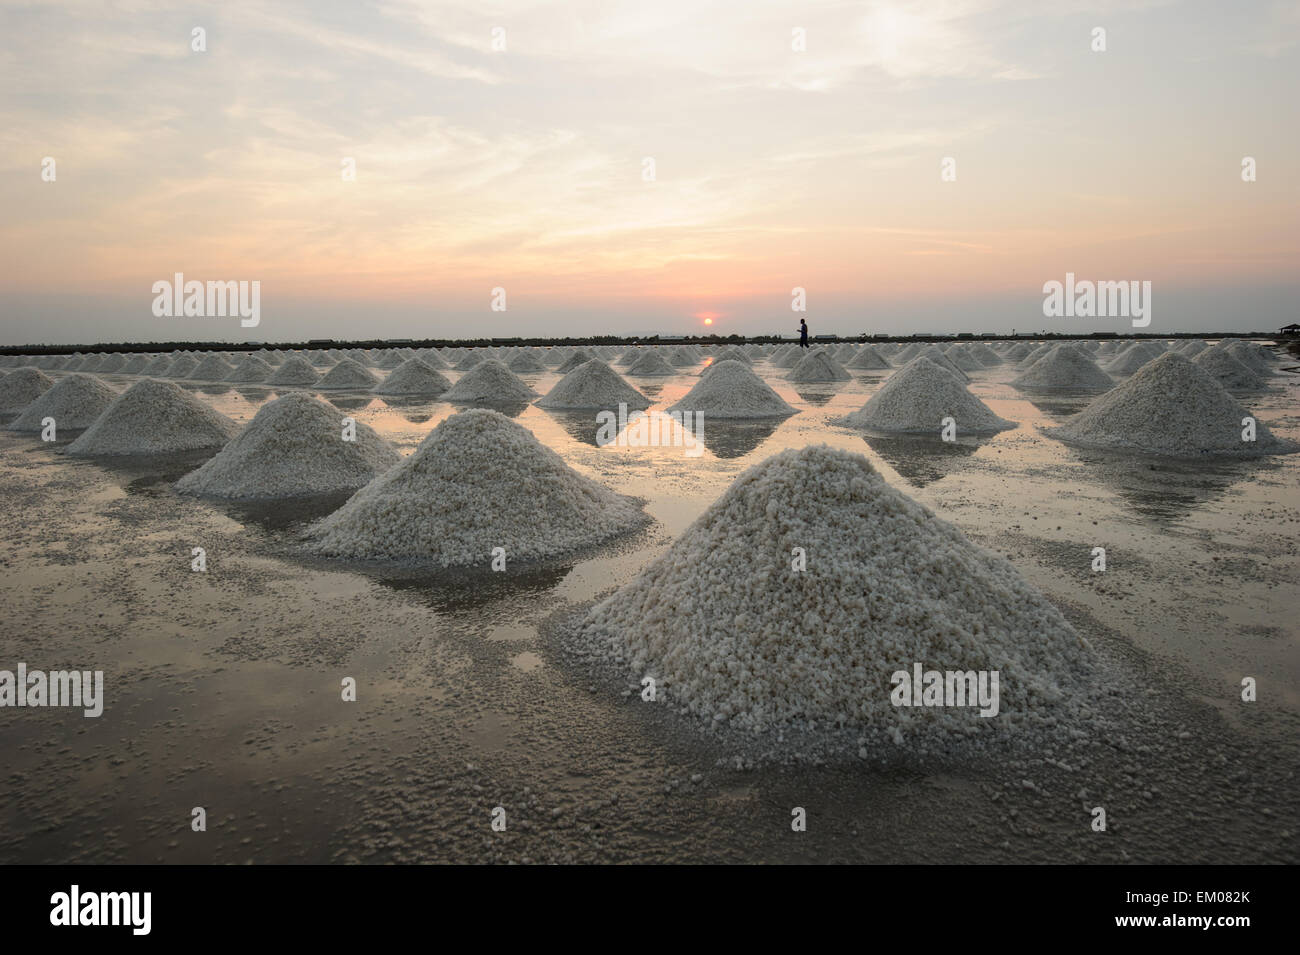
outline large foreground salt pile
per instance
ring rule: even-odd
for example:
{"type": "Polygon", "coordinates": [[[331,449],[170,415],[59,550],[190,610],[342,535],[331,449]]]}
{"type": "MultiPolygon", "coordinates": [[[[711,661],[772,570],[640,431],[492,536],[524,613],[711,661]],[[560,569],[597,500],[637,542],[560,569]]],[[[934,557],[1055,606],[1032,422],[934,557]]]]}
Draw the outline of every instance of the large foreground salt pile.
{"type": "Polygon", "coordinates": [[[1063,343],[1055,346],[1046,354],[1035,362],[1010,384],[1026,392],[1073,394],[1092,393],[1106,391],[1114,385],[1114,381],[1087,356],[1074,345],[1063,343]]]}
{"type": "Polygon", "coordinates": [[[800,383],[843,381],[851,379],[851,375],[839,362],[822,348],[809,353],[797,362],[785,376],[790,381],[800,383]]]}
{"type": "Polygon", "coordinates": [[[483,359],[441,396],[443,401],[455,403],[519,404],[531,402],[538,394],[497,359],[483,359]]]}
{"type": "Polygon", "coordinates": [[[414,357],[407,360],[394,369],[386,379],[371,390],[377,395],[441,395],[450,388],[450,383],[445,376],[426,363],[423,357],[414,357]]]}
{"type": "Polygon", "coordinates": [[[1250,414],[1210,375],[1197,364],[1172,351],[1146,364],[1133,377],[1091,402],[1084,410],[1058,427],[1042,429],[1046,434],[1082,446],[1140,451],[1179,457],[1192,457],[1207,454],[1250,456],[1296,451],[1297,446],[1274,437],[1262,423],[1255,423],[1255,441],[1243,441],[1244,419],[1250,414]]]}
{"type": "Polygon", "coordinates": [[[56,431],[88,428],[118,396],[118,392],[91,374],[73,373],[63,378],[33,401],[7,428],[17,431],[42,431],[42,421],[48,417],[55,420],[56,431]]]}
{"type": "Polygon", "coordinates": [[[366,424],[356,421],[348,431],[352,440],[345,440],[342,416],[328,405],[300,391],[286,395],[264,405],[249,424],[214,457],[175,483],[180,492],[234,499],[268,499],[314,495],[358,489],[399,462],[402,456],[366,424]]]}
{"type": "Polygon", "coordinates": [[[819,445],[785,451],[750,468],[652,565],[589,612],[580,633],[593,652],[612,658],[634,681],[650,675],[672,703],[707,721],[754,731],[813,722],[847,725],[901,742],[910,731],[923,728],[960,734],[1059,720],[1071,682],[1087,671],[1090,651],[1058,611],[1003,558],[971,543],[960,530],[888,485],[864,456],[819,445]],[[977,707],[901,707],[891,701],[891,674],[924,669],[1000,671],[999,709],[996,717],[980,718],[977,707]],[[792,571],[792,550],[806,554],[806,570],[792,571]]]}
{"type": "Polygon", "coordinates": [[[637,502],[607,489],[569,467],[555,452],[542,445],[528,430],[495,411],[474,408],[444,420],[408,458],[367,485],[338,510],[312,527],[313,549],[326,555],[353,558],[415,559],[445,566],[479,564],[486,570],[496,548],[504,548],[507,562],[538,559],[592,545],[642,524],[646,519],[637,502]]]}
{"type": "Polygon", "coordinates": [[[1015,423],[1001,418],[970,392],[950,370],[935,363],[921,354],[893,374],[859,410],[831,423],[874,431],[941,434],[945,418],[951,417],[955,423],[957,436],[991,434],[1015,427],[1015,423]]]}
{"type": "Polygon", "coordinates": [[[316,382],[316,387],[324,389],[352,389],[369,390],[379,383],[379,379],[368,369],[354,359],[345,357],[316,382]]]}
{"type": "Polygon", "coordinates": [[[238,423],[206,405],[189,392],[170,382],[143,379],[115,398],[94,423],[65,450],[68,455],[81,456],[155,454],[221,447],[240,430],[238,423]]]}
{"type": "Polygon", "coordinates": [[[53,380],[39,369],[32,367],[23,367],[14,370],[0,379],[0,414],[13,414],[19,412],[38,398],[54,384],[53,380]]]}
{"type": "Polygon", "coordinates": [[[266,380],[269,385],[312,385],[318,380],[319,374],[307,360],[298,355],[294,355],[288,359],[266,380]]]}
{"type": "Polygon", "coordinates": [[[714,419],[740,419],[786,417],[798,412],[791,406],[745,364],[734,361],[723,361],[708,368],[704,376],[675,404],[669,408],[669,412],[694,412],[714,419]]]}
{"type": "Polygon", "coordinates": [[[536,402],[539,407],[555,410],[618,410],[621,403],[631,410],[644,410],[650,407],[651,402],[599,359],[593,359],[575,368],[563,377],[546,395],[536,402]]]}

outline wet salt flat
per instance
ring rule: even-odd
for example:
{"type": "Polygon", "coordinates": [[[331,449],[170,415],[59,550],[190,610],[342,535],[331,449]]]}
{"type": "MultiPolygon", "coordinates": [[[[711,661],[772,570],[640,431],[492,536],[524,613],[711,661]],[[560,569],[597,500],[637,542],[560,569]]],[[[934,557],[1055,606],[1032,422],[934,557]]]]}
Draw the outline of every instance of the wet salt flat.
{"type": "MultiPolygon", "coordinates": [[[[1030,400],[1007,383],[1018,374],[1011,363],[971,374],[970,391],[1017,427],[982,439],[866,435],[828,423],[858,409],[890,373],[855,372],[849,382],[795,385],[761,361],[754,370],[800,413],[786,419],[704,423],[701,455],[676,447],[597,446],[595,413],[513,408],[508,413],[569,464],[612,490],[646,500],[649,527],[575,555],[491,572],[353,564],[305,557],[296,540],[305,523],[346,501],[239,504],[179,497],[168,485],[211,455],[200,453],[152,459],[68,459],[33,435],[0,433],[0,477],[5,511],[3,656],[7,664],[104,670],[107,702],[99,720],[64,710],[0,710],[8,796],[0,810],[0,861],[107,861],[881,861],[1296,862],[1294,820],[1300,665],[1294,610],[1300,575],[1300,455],[1186,461],[1069,447],[1038,432],[1087,405],[1087,397],[1030,400]],[[1122,673],[1110,731],[1075,743],[1015,747],[971,760],[940,753],[766,763],[729,738],[713,739],[678,714],[645,707],[625,680],[575,664],[550,636],[569,614],[634,578],[750,466],[782,450],[818,443],[864,454],[888,482],[1013,563],[1122,673]],[[808,809],[809,830],[793,840],[788,821],[792,806],[808,809]],[[493,834],[487,825],[494,806],[507,808],[510,830],[493,834]],[[1107,806],[1109,832],[1092,833],[1088,809],[1107,806]],[[1241,677],[1257,678],[1260,701],[1240,703],[1241,677]],[[207,808],[208,832],[190,833],[190,809],[207,808]],[[209,572],[190,572],[191,547],[205,547],[209,572]],[[342,678],[357,679],[357,703],[339,701],[342,678]],[[1107,548],[1107,573],[1090,571],[1095,546],[1107,548]]],[[[307,389],[409,453],[457,407],[442,402],[307,389]]],[[[1239,399],[1280,437],[1300,441],[1299,375],[1281,373],[1264,393],[1239,399]]],[[[282,391],[269,386],[181,382],[211,407],[243,423],[282,391]]],[[[628,379],[662,411],[699,380],[690,368],[683,375],[628,379]]],[[[561,377],[552,371],[520,376],[541,395],[561,377]]],[[[101,378],[121,389],[135,378],[109,374],[101,378]]]]}

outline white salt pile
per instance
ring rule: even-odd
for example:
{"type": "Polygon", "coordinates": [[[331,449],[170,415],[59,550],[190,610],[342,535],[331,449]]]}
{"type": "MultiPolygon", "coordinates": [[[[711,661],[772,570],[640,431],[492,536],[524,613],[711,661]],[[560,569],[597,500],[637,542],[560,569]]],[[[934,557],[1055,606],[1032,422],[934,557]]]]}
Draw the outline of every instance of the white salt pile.
{"type": "MultiPolygon", "coordinates": [[[[1201,351],[1192,358],[1193,362],[1213,377],[1228,391],[1250,391],[1259,390],[1265,387],[1265,381],[1252,369],[1242,362],[1229,351],[1209,348],[1201,351]]],[[[1187,358],[1185,350],[1182,355],[1187,358]]]]}
{"type": "Polygon", "coordinates": [[[170,366],[173,360],[169,355],[158,355],[150,360],[140,371],[139,374],[151,377],[163,377],[170,366]]]}
{"type": "Polygon", "coordinates": [[[373,393],[381,395],[440,395],[447,391],[451,386],[447,378],[426,363],[422,357],[409,358],[390,373],[385,380],[372,389],[373,393]]]}
{"type": "Polygon", "coordinates": [[[440,371],[450,369],[451,365],[440,356],[436,350],[430,349],[425,349],[417,356],[426,363],[429,367],[440,371]]]}
{"type": "Polygon", "coordinates": [[[713,363],[715,364],[729,360],[737,360],[749,366],[753,363],[749,355],[743,350],[737,346],[733,345],[728,345],[712,353],[713,363]]]}
{"type": "Polygon", "coordinates": [[[579,349],[575,351],[561,363],[557,369],[558,374],[566,374],[581,365],[591,360],[592,356],[585,350],[579,349]]]}
{"type": "Polygon", "coordinates": [[[947,417],[954,419],[957,436],[991,434],[1015,427],[1015,423],[1001,418],[976,397],[947,369],[920,355],[892,375],[858,411],[832,422],[843,426],[885,432],[941,434],[947,417]]]}
{"type": "Polygon", "coordinates": [[[1065,343],[1057,345],[1010,383],[1025,392],[1073,394],[1092,393],[1108,390],[1115,382],[1075,346],[1065,343]]]}
{"type": "Polygon", "coordinates": [[[683,346],[679,346],[671,351],[667,358],[668,362],[677,367],[691,367],[697,363],[699,359],[683,346]]]}
{"type": "Polygon", "coordinates": [[[490,357],[486,354],[477,350],[469,350],[459,357],[454,366],[454,370],[467,371],[471,370],[490,357]]]}
{"type": "Polygon", "coordinates": [[[273,385],[312,385],[318,380],[319,374],[310,363],[300,356],[294,355],[288,359],[267,379],[267,383],[273,385]]]}
{"type": "Polygon", "coordinates": [[[45,417],[53,418],[58,431],[82,429],[90,426],[118,396],[118,392],[90,374],[72,373],[63,378],[37,398],[7,427],[11,430],[37,432],[42,430],[45,417]]]}
{"type": "Polygon", "coordinates": [[[788,380],[801,383],[839,381],[849,380],[852,376],[839,362],[824,350],[817,349],[804,356],[785,376],[788,380]]]}
{"type": "Polygon", "coordinates": [[[538,394],[497,359],[485,359],[469,371],[442,396],[443,401],[455,403],[519,404],[531,402],[538,394]]]}
{"type": "Polygon", "coordinates": [[[618,410],[621,403],[625,404],[629,410],[644,410],[650,408],[651,402],[599,359],[593,359],[575,368],[563,377],[546,395],[536,402],[539,407],[555,410],[618,410]]]}
{"type": "Polygon", "coordinates": [[[1273,373],[1273,369],[1264,350],[1258,345],[1239,340],[1233,340],[1219,343],[1223,348],[1248,367],[1261,376],[1268,376],[1273,373]]]}
{"type": "Polygon", "coordinates": [[[1185,342],[1179,350],[1182,355],[1190,359],[1193,359],[1209,347],[1205,342],[1199,339],[1190,339],[1185,342]]]}
{"type": "Polygon", "coordinates": [[[661,354],[654,350],[644,350],[644,353],[638,356],[627,366],[626,373],[631,376],[646,377],[659,377],[676,375],[677,371],[661,354]]]}
{"type": "Polygon", "coordinates": [[[1162,354],[1160,349],[1148,342],[1133,344],[1104,367],[1105,372],[1114,377],[1123,377],[1133,374],[1162,354]]]}
{"type": "Polygon", "coordinates": [[[691,411],[715,419],[742,419],[784,417],[797,413],[797,409],[793,408],[745,364],[733,361],[724,361],[710,367],[704,377],[682,398],[667,410],[671,412],[691,411]]]}
{"type": "Polygon", "coordinates": [[[956,367],[964,372],[983,371],[984,365],[965,350],[954,344],[942,352],[956,367]]]}
{"type": "Polygon", "coordinates": [[[507,562],[538,559],[589,546],[638,526],[646,520],[637,501],[607,489],[569,467],[555,452],[544,446],[526,429],[493,410],[475,409],[450,416],[428,435],[412,455],[370,483],[338,510],[312,527],[313,549],[325,555],[352,558],[410,559],[433,562],[443,566],[479,564],[487,570],[496,547],[504,548],[507,562]]]}
{"type": "Polygon", "coordinates": [[[864,456],[821,445],[784,451],[750,468],[652,565],[589,612],[579,631],[591,652],[613,660],[635,681],[650,675],[671,703],[714,725],[724,721],[745,732],[829,722],[901,743],[914,731],[965,736],[975,730],[1007,732],[1061,719],[1072,681],[1087,674],[1091,651],[1058,611],[1003,558],[970,542],[961,531],[887,484],[864,456]],[[891,699],[891,675],[920,664],[926,669],[1000,671],[998,716],[980,718],[977,707],[896,707],[891,699]],[[791,571],[792,549],[806,553],[806,571],[791,571]]]}
{"type": "Polygon", "coordinates": [[[238,423],[204,404],[191,393],[172,383],[144,378],[115,398],[94,423],[65,450],[68,455],[80,456],[156,454],[220,447],[239,432],[238,423]]]}
{"type": "Polygon", "coordinates": [[[1139,451],[1178,457],[1192,457],[1207,454],[1246,456],[1294,452],[1298,447],[1275,437],[1262,423],[1255,423],[1255,441],[1243,441],[1244,419],[1249,413],[1210,375],[1193,362],[1172,351],[1152,361],[1126,381],[1091,402],[1084,410],[1058,427],[1042,429],[1046,434],[1082,446],[1139,451]]]}
{"type": "Polygon", "coordinates": [[[138,354],[126,359],[118,371],[123,374],[139,374],[142,370],[149,362],[149,358],[146,355],[138,354]]]}
{"type": "Polygon", "coordinates": [[[852,370],[888,370],[893,367],[877,350],[870,345],[863,345],[849,361],[845,367],[852,370]]]}
{"type": "Polygon", "coordinates": [[[401,455],[368,426],[355,421],[347,441],[341,415],[328,405],[302,392],[288,394],[263,406],[250,423],[213,458],[175,483],[176,489],[184,493],[233,499],[270,499],[316,495],[360,488],[401,461],[401,455]]]}
{"type": "Polygon", "coordinates": [[[977,342],[969,346],[969,353],[973,355],[976,359],[988,367],[996,366],[1002,363],[1001,357],[991,348],[982,342],[977,342]]]}
{"type": "Polygon", "coordinates": [[[243,360],[226,379],[228,382],[241,383],[258,383],[265,382],[274,372],[274,368],[262,358],[256,355],[251,355],[243,360]]]}
{"type": "Polygon", "coordinates": [[[53,380],[37,368],[31,367],[22,367],[12,371],[0,381],[0,414],[13,414],[25,408],[39,397],[54,384],[53,380]]]}
{"type": "Polygon", "coordinates": [[[506,367],[518,374],[534,374],[543,373],[547,370],[545,366],[535,355],[524,353],[516,356],[509,361],[506,367]]]}
{"type": "Polygon", "coordinates": [[[215,354],[206,356],[198,362],[187,377],[192,380],[222,382],[226,380],[235,369],[220,356],[215,354]]]}
{"type": "Polygon", "coordinates": [[[173,360],[168,366],[164,373],[164,377],[175,379],[181,379],[188,378],[190,374],[198,364],[197,360],[191,356],[182,354],[173,360]]]}
{"type": "Polygon", "coordinates": [[[126,358],[119,353],[113,353],[102,357],[97,370],[99,373],[106,374],[121,372],[126,362],[126,358]]]}
{"type": "Polygon", "coordinates": [[[379,383],[379,378],[363,365],[351,358],[344,358],[316,382],[316,387],[323,389],[352,389],[369,390],[379,383]]]}

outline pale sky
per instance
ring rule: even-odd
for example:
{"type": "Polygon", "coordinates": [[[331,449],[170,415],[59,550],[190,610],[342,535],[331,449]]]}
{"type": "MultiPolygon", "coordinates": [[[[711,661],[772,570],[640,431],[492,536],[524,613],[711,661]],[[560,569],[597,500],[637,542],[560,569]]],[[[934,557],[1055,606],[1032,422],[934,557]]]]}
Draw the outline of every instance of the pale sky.
{"type": "Polygon", "coordinates": [[[625,334],[697,332],[792,335],[802,313],[814,333],[1133,330],[1126,319],[1044,318],[1042,284],[1074,272],[1080,279],[1152,282],[1152,332],[1275,329],[1300,315],[1300,2],[1076,2],[1072,0],[869,2],[454,0],[450,2],[0,2],[0,343],[625,334]],[[261,325],[245,330],[236,318],[155,318],[151,285],[180,271],[187,279],[261,282],[261,325]],[[791,311],[793,287],[806,288],[807,312],[791,311]],[[493,288],[506,289],[506,311],[491,311],[493,288]],[[1257,181],[1242,181],[1242,158],[1255,159],[1257,181]],[[191,49],[193,28],[206,30],[206,52],[191,49]],[[1105,28],[1105,52],[1093,52],[1093,28],[1105,28]],[[954,160],[956,181],[940,178],[944,157],[954,160]],[[344,158],[355,159],[355,182],[341,176],[344,158]],[[41,178],[45,157],[54,159],[55,181],[41,178]]]}

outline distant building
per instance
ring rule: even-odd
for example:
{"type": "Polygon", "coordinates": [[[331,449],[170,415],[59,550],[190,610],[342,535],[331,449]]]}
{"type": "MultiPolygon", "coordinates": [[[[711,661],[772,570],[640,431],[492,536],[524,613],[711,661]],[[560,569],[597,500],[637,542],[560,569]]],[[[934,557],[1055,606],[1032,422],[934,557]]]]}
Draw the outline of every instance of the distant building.
{"type": "Polygon", "coordinates": [[[1300,324],[1292,323],[1279,329],[1279,333],[1284,336],[1291,336],[1300,335],[1300,324]]]}

